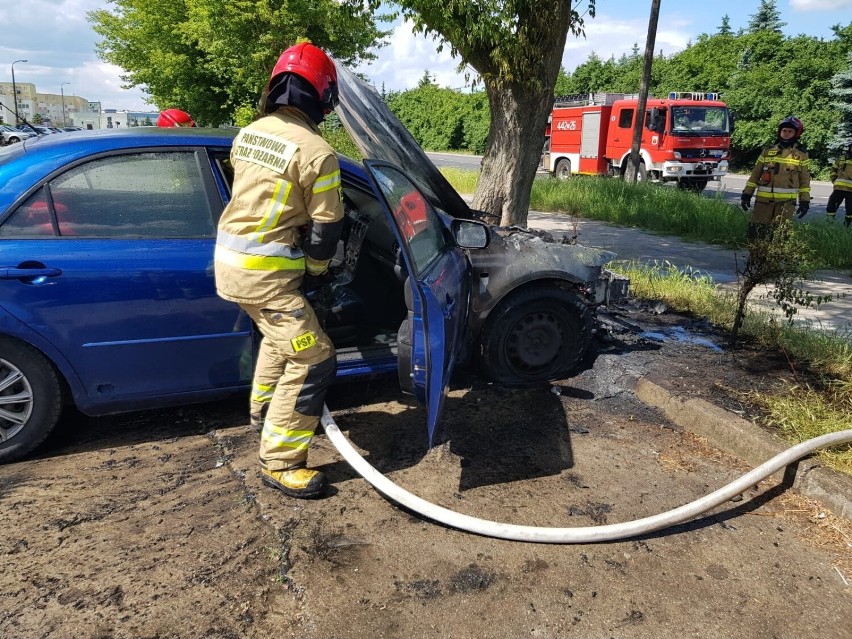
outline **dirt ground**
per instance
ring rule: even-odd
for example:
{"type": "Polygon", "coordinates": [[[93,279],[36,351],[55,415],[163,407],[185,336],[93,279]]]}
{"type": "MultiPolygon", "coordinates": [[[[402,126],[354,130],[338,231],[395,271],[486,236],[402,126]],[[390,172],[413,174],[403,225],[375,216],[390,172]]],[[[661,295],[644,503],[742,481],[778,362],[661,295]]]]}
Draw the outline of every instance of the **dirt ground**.
{"type": "MultiPolygon", "coordinates": [[[[0,467],[0,637],[7,639],[207,638],[381,638],[652,637],[849,638],[852,634],[852,530],[821,507],[769,481],[698,520],[640,538],[595,545],[547,545],[495,540],[439,526],[387,501],[351,469],[322,434],[315,440],[310,461],[330,474],[332,493],[320,501],[296,501],[260,484],[256,454],[258,435],[246,427],[246,398],[230,401],[98,419],[66,413],[58,431],[32,459],[0,467]]],[[[463,373],[454,382],[433,449],[427,449],[423,410],[397,390],[393,379],[333,388],[327,402],[342,431],[375,467],[416,495],[465,514],[517,524],[566,527],[622,522],[662,512],[707,494],[749,470],[741,462],[679,428],[633,397],[630,385],[642,375],[655,374],[681,393],[699,396],[751,418],[756,413],[739,391],[776,388],[793,375],[784,359],[746,349],[733,356],[689,339],[721,340],[703,323],[633,305],[613,318],[614,336],[601,340],[586,369],[550,388],[506,389],[463,373]]]]}

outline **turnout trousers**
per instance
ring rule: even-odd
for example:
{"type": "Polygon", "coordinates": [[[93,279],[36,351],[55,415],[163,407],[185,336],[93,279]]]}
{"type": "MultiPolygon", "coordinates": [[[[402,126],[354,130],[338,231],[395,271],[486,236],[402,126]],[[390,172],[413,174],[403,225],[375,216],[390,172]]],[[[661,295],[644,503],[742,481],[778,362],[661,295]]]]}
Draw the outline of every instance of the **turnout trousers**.
{"type": "Polygon", "coordinates": [[[300,292],[292,291],[275,300],[256,305],[244,304],[240,305],[254,321],[263,337],[260,346],[254,376],[250,406],[253,415],[265,413],[261,435],[259,455],[262,466],[270,470],[283,470],[304,464],[322,411],[327,390],[336,372],[336,354],[332,342],[322,329],[311,306],[300,292]]]}

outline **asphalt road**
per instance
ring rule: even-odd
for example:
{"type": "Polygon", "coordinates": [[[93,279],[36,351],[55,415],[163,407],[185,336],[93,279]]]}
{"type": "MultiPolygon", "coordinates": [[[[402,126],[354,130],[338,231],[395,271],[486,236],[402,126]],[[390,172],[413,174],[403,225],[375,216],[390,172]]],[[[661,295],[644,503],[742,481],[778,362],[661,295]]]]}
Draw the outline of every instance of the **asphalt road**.
{"type": "MultiPolygon", "coordinates": [[[[747,179],[747,175],[728,174],[719,182],[711,182],[705,190],[703,195],[714,198],[717,194],[727,201],[737,204],[747,179]]],[[[427,154],[438,167],[446,166],[463,169],[478,170],[483,156],[452,153],[435,153],[431,152],[427,154]]],[[[812,200],[808,218],[812,219],[816,217],[825,215],[825,209],[828,197],[832,189],[830,182],[822,181],[813,181],[811,187],[812,200]]]]}

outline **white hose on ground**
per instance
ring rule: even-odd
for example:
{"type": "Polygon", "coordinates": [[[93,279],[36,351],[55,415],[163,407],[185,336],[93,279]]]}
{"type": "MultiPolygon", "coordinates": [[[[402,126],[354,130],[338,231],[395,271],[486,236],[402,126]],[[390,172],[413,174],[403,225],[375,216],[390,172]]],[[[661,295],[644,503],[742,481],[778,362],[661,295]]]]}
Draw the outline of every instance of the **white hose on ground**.
{"type": "Polygon", "coordinates": [[[623,539],[646,534],[684,522],[725,502],[795,461],[821,448],[852,442],[852,429],[828,434],[808,440],[788,449],[731,483],[697,500],[664,513],[632,521],[615,524],[568,528],[525,526],[485,520],[458,513],[426,501],[393,483],[367,462],[345,438],[325,406],[321,422],[329,439],[348,463],[377,490],[395,502],[428,518],[454,528],[490,537],[519,541],[546,543],[590,543],[623,539]]]}

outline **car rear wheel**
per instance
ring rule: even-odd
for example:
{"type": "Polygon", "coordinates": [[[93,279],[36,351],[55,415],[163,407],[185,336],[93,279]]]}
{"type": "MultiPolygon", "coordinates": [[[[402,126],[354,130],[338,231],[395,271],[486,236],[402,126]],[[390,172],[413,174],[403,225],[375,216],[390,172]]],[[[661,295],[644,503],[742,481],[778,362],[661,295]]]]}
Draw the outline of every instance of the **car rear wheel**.
{"type": "Polygon", "coordinates": [[[6,338],[0,338],[0,463],[12,461],[25,455],[37,447],[50,433],[58,421],[62,407],[62,393],[60,381],[52,365],[42,354],[28,345],[6,338]]]}
{"type": "Polygon", "coordinates": [[[578,294],[560,288],[535,288],[524,290],[511,296],[491,313],[481,334],[481,366],[488,377],[497,382],[511,385],[539,383],[564,377],[579,363],[590,345],[592,336],[592,311],[578,294]]]}
{"type": "Polygon", "coordinates": [[[20,142],[20,138],[16,136],[13,136],[9,138],[8,141],[9,144],[16,143],[20,142]]]}

